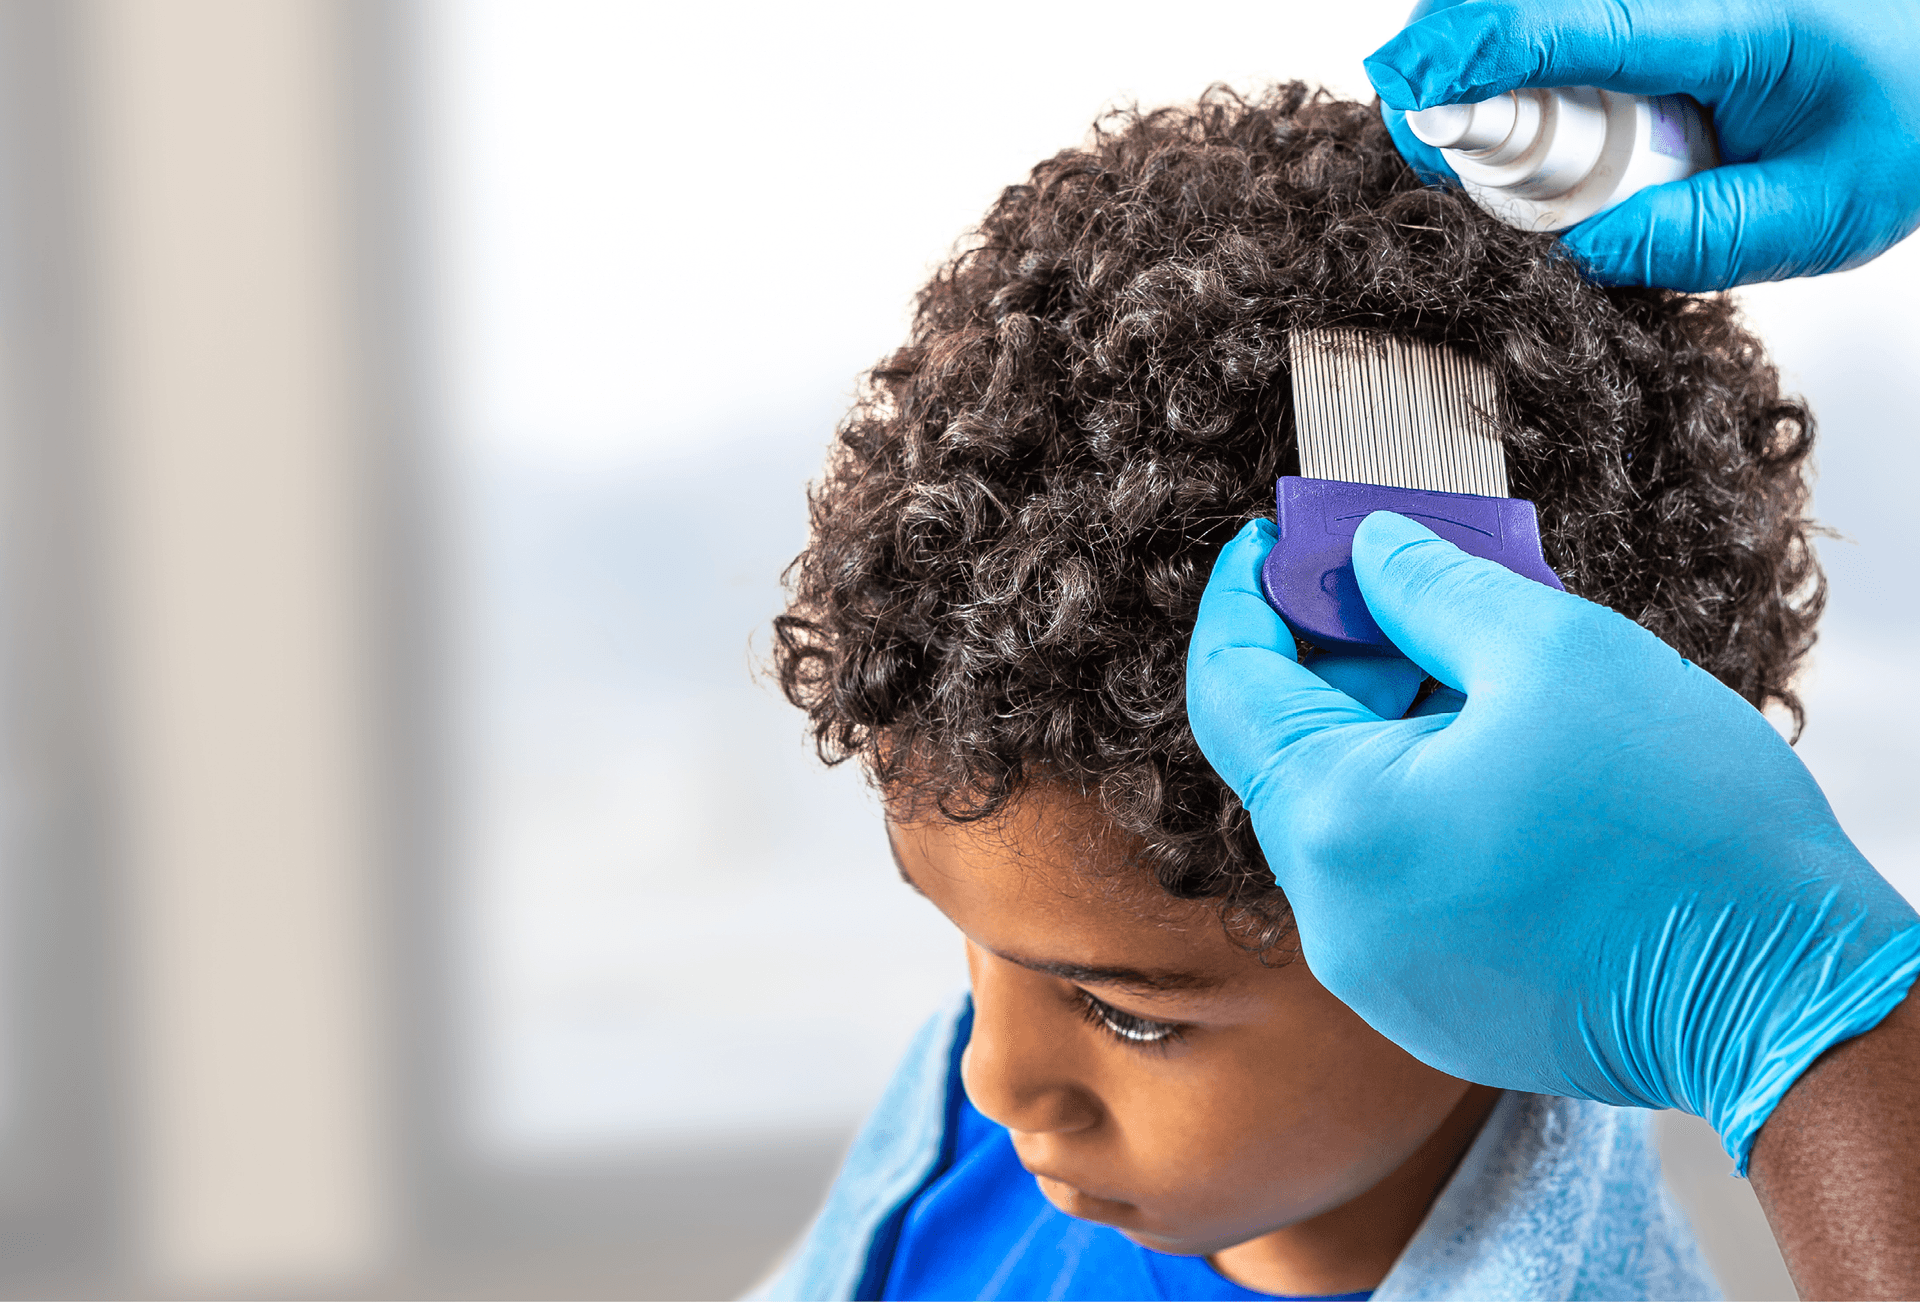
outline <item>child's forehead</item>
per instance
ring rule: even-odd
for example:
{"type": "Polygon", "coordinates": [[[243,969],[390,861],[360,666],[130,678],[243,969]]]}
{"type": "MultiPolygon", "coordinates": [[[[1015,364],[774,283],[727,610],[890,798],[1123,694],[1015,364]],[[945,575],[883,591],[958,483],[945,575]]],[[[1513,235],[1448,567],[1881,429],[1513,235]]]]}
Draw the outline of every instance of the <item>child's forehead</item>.
{"type": "Polygon", "coordinates": [[[1016,966],[1075,983],[1170,998],[1231,996],[1275,977],[1275,972],[1226,934],[1216,901],[1175,899],[1128,853],[1129,839],[1068,815],[1035,814],[986,826],[942,820],[890,823],[889,832],[901,875],[947,916],[973,945],[1016,966]]]}
{"type": "Polygon", "coordinates": [[[1007,910],[1038,909],[1055,918],[1094,926],[1115,939],[1134,935],[1144,943],[1154,943],[1170,932],[1219,932],[1218,909],[1212,902],[1175,898],[1161,887],[1140,841],[1097,810],[1090,800],[1070,794],[1038,793],[1021,797],[995,818],[970,823],[939,818],[906,821],[889,818],[889,835],[903,878],[926,894],[937,895],[931,876],[978,904],[1007,910]]]}

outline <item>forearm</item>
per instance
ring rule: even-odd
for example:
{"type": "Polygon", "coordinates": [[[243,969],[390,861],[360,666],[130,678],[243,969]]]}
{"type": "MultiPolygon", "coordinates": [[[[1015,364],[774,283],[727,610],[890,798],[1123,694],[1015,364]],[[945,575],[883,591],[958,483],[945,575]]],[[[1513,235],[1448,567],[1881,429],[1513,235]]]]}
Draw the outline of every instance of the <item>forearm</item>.
{"type": "Polygon", "coordinates": [[[1758,1134],[1750,1161],[1750,1179],[1802,1298],[1920,1298],[1920,987],[1912,994],[1874,1029],[1829,1050],[1792,1086],[1758,1134]]]}

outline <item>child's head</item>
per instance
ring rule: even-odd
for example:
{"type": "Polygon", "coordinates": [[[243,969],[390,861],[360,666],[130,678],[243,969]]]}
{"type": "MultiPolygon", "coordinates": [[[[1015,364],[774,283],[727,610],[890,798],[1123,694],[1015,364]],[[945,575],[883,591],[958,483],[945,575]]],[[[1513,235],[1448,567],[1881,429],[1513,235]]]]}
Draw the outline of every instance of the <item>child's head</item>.
{"type": "MultiPolygon", "coordinates": [[[[777,668],[827,760],[861,759],[887,797],[896,845],[911,876],[970,936],[979,1011],[968,1081],[984,1111],[1025,1133],[1022,1062],[1059,1061],[1060,1108],[1087,1119],[1057,1141],[1022,1140],[1030,1164],[1085,1174],[1116,1197],[1203,1177],[1205,1138],[1188,1133],[1164,1149],[1128,1137],[1163,1134],[1225,1068],[1213,1052],[1281,1055],[1260,1071],[1312,1103],[1310,1135],[1252,1104],[1244,1122],[1282,1136],[1294,1170],[1360,1172],[1411,1152],[1401,1128],[1462,1088],[1402,1058],[1291,965],[1287,915],[1240,806],[1194,746],[1182,701],[1185,646],[1213,557],[1245,520],[1272,513],[1274,479],[1297,470],[1286,340],[1290,326],[1356,324],[1452,345],[1487,362],[1503,386],[1513,492],[1538,504],[1547,559],[1571,590],[1632,616],[1758,705],[1798,706],[1788,684],[1812,637],[1822,591],[1804,514],[1811,427],[1726,299],[1591,286],[1544,235],[1511,231],[1453,192],[1420,187],[1369,106],[1330,101],[1295,83],[1248,101],[1218,89],[1191,107],[1116,114],[998,198],[978,231],[922,291],[909,342],[872,372],[812,496],[813,539],[790,573],[792,605],[778,625],[777,668]],[[1178,1044],[1126,1040],[1128,1020],[1059,1023],[1045,1006],[1073,1007],[1075,980],[1007,965],[1008,957],[1155,967],[1167,945],[1273,983],[1237,1050],[1204,1019],[1178,1044]],[[1124,1063],[1126,1084],[1091,1085],[1094,1063],[1124,1063]],[[1050,908],[1080,920],[1054,931],[1050,908]]],[[[1180,1022],[1178,997],[1081,983],[1130,1012],[1180,1022]]],[[[1267,1201],[1271,1212],[1315,1202],[1292,1194],[1267,1201]]]]}
{"type": "Polygon", "coordinates": [[[1139,843],[1074,791],[1047,784],[1028,788],[1005,817],[966,824],[935,818],[894,820],[889,831],[900,872],[965,933],[976,1015],[961,1074],[973,1105],[1011,1130],[1019,1158],[1062,1211],[1116,1226],[1149,1247],[1183,1254],[1211,1254],[1344,1206],[1348,1214],[1318,1227],[1333,1268],[1353,1275],[1282,1277],[1272,1291],[1305,1292],[1368,1286],[1413,1228],[1458,1151],[1460,1108],[1471,1100],[1467,1084],[1423,1065],[1372,1030],[1321,986],[1302,963],[1261,963],[1222,928],[1213,903],[1172,898],[1132,863],[1139,843]]]}

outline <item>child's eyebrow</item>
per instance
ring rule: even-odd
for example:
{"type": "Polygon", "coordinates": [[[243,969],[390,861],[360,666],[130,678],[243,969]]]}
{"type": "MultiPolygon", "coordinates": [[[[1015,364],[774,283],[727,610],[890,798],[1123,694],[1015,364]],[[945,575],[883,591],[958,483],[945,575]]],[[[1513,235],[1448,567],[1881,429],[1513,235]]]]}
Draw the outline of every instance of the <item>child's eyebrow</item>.
{"type": "Polygon", "coordinates": [[[1213,974],[1175,970],[1152,971],[1125,967],[1110,967],[1031,959],[1003,953],[998,956],[1019,966],[1081,984],[1109,985],[1132,989],[1161,992],[1208,990],[1224,985],[1224,978],[1213,974]]]}

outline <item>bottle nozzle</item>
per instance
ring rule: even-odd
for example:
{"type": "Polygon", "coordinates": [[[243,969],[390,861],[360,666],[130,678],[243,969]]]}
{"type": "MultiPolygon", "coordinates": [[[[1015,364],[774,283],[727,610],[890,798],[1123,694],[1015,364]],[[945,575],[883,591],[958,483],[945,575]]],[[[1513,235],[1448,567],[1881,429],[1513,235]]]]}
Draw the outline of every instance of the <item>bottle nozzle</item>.
{"type": "Polygon", "coordinates": [[[1479,103],[1442,105],[1410,112],[1406,116],[1407,125],[1419,139],[1431,146],[1470,152],[1489,150],[1505,141],[1514,128],[1518,112],[1515,96],[1509,92],[1479,103]]]}

